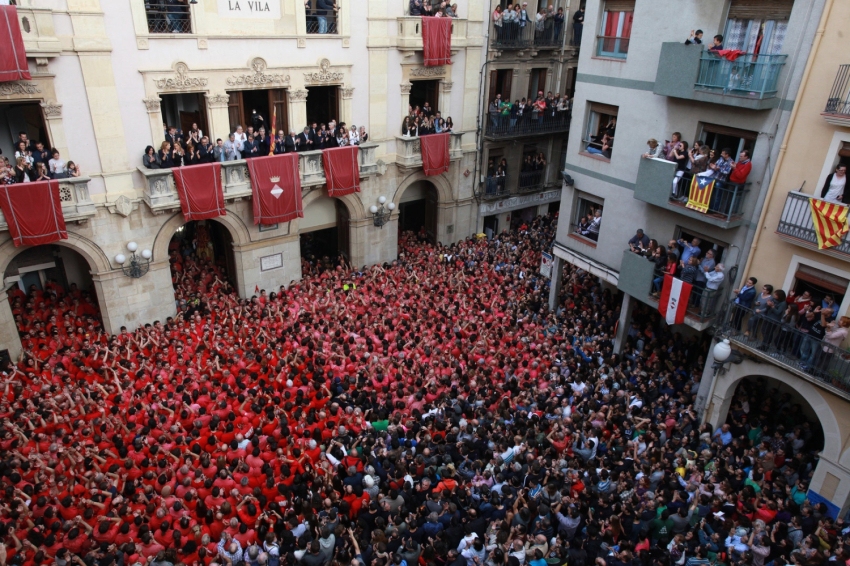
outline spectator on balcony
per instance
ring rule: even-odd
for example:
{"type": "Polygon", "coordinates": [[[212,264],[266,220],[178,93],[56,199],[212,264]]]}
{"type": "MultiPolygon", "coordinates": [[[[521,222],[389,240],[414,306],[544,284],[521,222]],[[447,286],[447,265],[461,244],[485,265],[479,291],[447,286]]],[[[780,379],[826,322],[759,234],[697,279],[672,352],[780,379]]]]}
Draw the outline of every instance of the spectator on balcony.
{"type": "Polygon", "coordinates": [[[455,18],[459,17],[458,14],[458,6],[455,2],[455,4],[447,5],[445,9],[445,17],[455,18]]]}
{"type": "Polygon", "coordinates": [[[52,180],[48,174],[46,166],[43,162],[38,162],[40,163],[36,163],[34,170],[35,174],[33,181],[39,182],[40,181],[47,181],[52,180]]]}
{"type": "Polygon", "coordinates": [[[638,228],[636,231],[635,235],[628,241],[628,245],[630,250],[635,253],[642,254],[649,244],[650,240],[648,236],[644,233],[643,229],[638,228]]]}
{"type": "Polygon", "coordinates": [[[828,175],[823,186],[821,194],[821,198],[829,202],[840,204],[850,204],[850,191],[847,190],[846,175],[847,167],[844,163],[839,163],[834,172],[828,175]]]}
{"type": "Polygon", "coordinates": [[[662,248],[657,248],[660,250],[655,255],[654,259],[656,267],[655,272],[660,274],[653,280],[653,295],[657,295],[661,291],[665,275],[670,275],[675,277],[678,269],[678,263],[677,256],[671,252],[664,255],[662,248]]]}
{"type": "Polygon", "coordinates": [[[309,133],[309,128],[305,127],[301,133],[297,137],[297,151],[301,152],[310,151],[314,149],[314,143],[309,133]]]}
{"type": "Polygon", "coordinates": [[[703,258],[699,259],[698,269],[694,281],[694,289],[692,292],[692,304],[698,304],[700,295],[702,294],[702,290],[707,286],[708,279],[705,273],[713,271],[715,267],[714,250],[708,250],[703,258]]]}
{"type": "Polygon", "coordinates": [[[248,159],[258,157],[260,156],[259,151],[259,146],[258,141],[253,134],[249,133],[248,132],[246,141],[243,145],[243,149],[242,154],[243,159],[248,159]]]}
{"type": "Polygon", "coordinates": [[[44,144],[40,141],[35,141],[35,150],[32,150],[33,166],[37,165],[39,163],[44,163],[46,166],[49,161],[50,157],[50,153],[45,149],[44,144]]]}
{"type": "Polygon", "coordinates": [[[691,30],[689,37],[685,40],[685,45],[689,45],[693,44],[700,45],[702,44],[702,39],[704,32],[700,29],[695,30],[697,31],[691,30]]]}
{"type": "Polygon", "coordinates": [[[546,115],[547,104],[545,99],[544,99],[542,91],[538,95],[537,99],[533,105],[532,118],[536,119],[538,126],[542,126],[546,115]]]}
{"type": "Polygon", "coordinates": [[[718,34],[713,37],[713,43],[709,49],[711,51],[718,51],[723,50],[723,35],[718,34]]]}
{"type": "Polygon", "coordinates": [[[33,166],[34,160],[32,153],[26,141],[19,141],[16,146],[16,150],[14,155],[15,159],[23,158],[27,164],[28,168],[33,166]]]}
{"type": "Polygon", "coordinates": [[[598,209],[594,211],[594,215],[587,228],[586,231],[582,232],[582,235],[594,241],[598,241],[599,234],[601,229],[602,213],[602,209],[598,209]]]}
{"type": "Polygon", "coordinates": [[[564,9],[559,6],[558,10],[553,19],[554,27],[554,35],[553,39],[558,40],[562,33],[564,28],[565,16],[564,9]]]}
{"type": "Polygon", "coordinates": [[[348,138],[346,126],[345,122],[340,122],[338,126],[335,129],[335,139],[336,147],[343,147],[348,145],[348,138]]]}
{"type": "Polygon", "coordinates": [[[416,134],[412,133],[413,125],[409,116],[406,116],[403,121],[401,128],[401,135],[404,137],[410,137],[416,134]]]}
{"type": "Polygon", "coordinates": [[[756,291],[755,287],[757,283],[757,277],[749,277],[744,286],[739,289],[734,290],[735,297],[734,302],[736,306],[733,318],[733,323],[735,330],[739,332],[741,329],[741,324],[745,313],[745,309],[750,309],[756,296],[756,291]]]}
{"type": "Polygon", "coordinates": [[[73,178],[80,177],[82,173],[78,165],[72,161],[68,161],[67,166],[67,178],[73,178]]]}
{"type": "Polygon", "coordinates": [[[508,4],[505,10],[501,11],[501,26],[502,40],[506,43],[511,43],[516,41],[518,37],[518,31],[519,27],[518,14],[514,9],[512,4],[508,4]]]}
{"type": "Polygon", "coordinates": [[[260,127],[256,138],[256,142],[258,147],[258,156],[269,156],[271,149],[271,143],[269,138],[266,134],[265,128],[260,127]]]}
{"type": "Polygon", "coordinates": [[[641,157],[645,159],[657,159],[663,157],[663,148],[655,138],[650,138],[647,142],[648,149],[641,157]]]}
{"type": "Polygon", "coordinates": [[[224,144],[225,152],[227,161],[231,161],[241,159],[241,153],[242,143],[237,140],[235,133],[230,133],[228,140],[224,144]]]}
{"type": "Polygon", "coordinates": [[[500,115],[499,117],[500,123],[503,129],[508,127],[511,122],[511,117],[512,113],[513,105],[509,100],[505,100],[500,106],[500,115]]]}
{"type": "Polygon", "coordinates": [[[187,133],[187,141],[191,141],[197,146],[200,144],[203,137],[203,132],[199,128],[197,123],[193,123],[190,129],[187,133]]]}
{"type": "MultiPolygon", "coordinates": [[[[52,179],[61,179],[66,177],[66,162],[61,158],[60,153],[56,148],[52,152],[52,157],[48,163],[48,168],[52,179]]],[[[155,160],[155,153],[153,150],[152,146],[148,146],[153,154],[155,160]]]]}
{"type": "Polygon", "coordinates": [[[672,182],[672,194],[673,198],[679,200],[683,199],[687,200],[687,187],[683,192],[685,193],[680,196],[680,186],[681,180],[687,170],[689,162],[688,143],[684,141],[680,141],[672,150],[672,159],[676,164],[676,170],[674,178],[672,182]]]}
{"type": "Polygon", "coordinates": [[[692,175],[697,175],[706,171],[709,164],[709,155],[710,149],[708,146],[697,141],[689,152],[689,168],[692,175]]]}
{"type": "Polygon", "coordinates": [[[771,296],[766,302],[766,307],[763,314],[764,322],[762,337],[762,343],[759,347],[760,350],[765,350],[773,344],[773,340],[781,324],[782,318],[787,307],[785,292],[780,289],[774,291],[771,296]]]}
{"type": "Polygon", "coordinates": [[[822,349],[824,353],[828,356],[835,353],[847,337],[850,326],[850,319],[846,316],[842,316],[837,323],[834,321],[827,323],[826,332],[822,341],[824,345],[822,349]]]}
{"type": "Polygon", "coordinates": [[[450,116],[446,118],[444,132],[452,133],[454,125],[453,124],[452,118],[450,116]]]}
{"type": "Polygon", "coordinates": [[[783,323],[795,325],[801,316],[808,310],[813,308],[813,299],[808,289],[799,295],[793,290],[788,293],[786,300],[788,306],[783,317],[783,323]]]}
{"type": "Polygon", "coordinates": [[[721,149],[721,156],[713,163],[709,163],[708,169],[700,176],[706,176],[714,178],[716,182],[716,186],[722,186],[728,178],[733,168],[733,162],[730,156],[731,154],[731,150],[727,148],[721,149]]]}
{"type": "Polygon", "coordinates": [[[699,270],[699,259],[695,256],[691,256],[686,260],[680,260],[681,272],[679,276],[680,279],[685,282],[693,285],[699,270]]]}
{"type": "Polygon", "coordinates": [[[564,96],[560,97],[557,108],[557,115],[561,124],[564,124],[569,121],[570,112],[571,112],[572,103],[567,94],[564,94],[564,96]]]}
{"type": "Polygon", "coordinates": [[[242,125],[237,125],[236,130],[233,134],[236,144],[236,148],[237,152],[241,155],[245,141],[247,141],[247,134],[243,130],[242,125]]]}
{"type": "Polygon", "coordinates": [[[819,353],[821,350],[820,344],[825,336],[830,323],[829,318],[832,314],[832,310],[828,309],[825,311],[816,312],[812,310],[807,311],[799,326],[800,331],[805,334],[800,345],[800,363],[801,367],[804,371],[808,371],[814,368],[820,361],[820,357],[819,353]]]}
{"type": "MultiPolygon", "coordinates": [[[[148,145],[145,149],[145,152],[143,156],[143,164],[145,168],[150,169],[160,169],[160,164],[156,152],[152,146],[148,145]]],[[[63,165],[63,172],[64,170],[64,163],[63,165]]]]}
{"type": "Polygon", "coordinates": [[[157,153],[157,161],[160,165],[161,168],[173,168],[174,166],[172,144],[167,141],[163,141],[161,145],[160,149],[157,153]]]}
{"type": "Polygon", "coordinates": [[[172,148],[176,142],[182,138],[178,131],[176,127],[172,126],[169,126],[165,136],[165,140],[171,144],[172,148]]]}
{"type": "Polygon", "coordinates": [[[332,17],[334,22],[340,6],[337,6],[335,0],[317,0],[317,10],[316,14],[318,21],[320,34],[325,34],[329,32],[328,17],[332,17]]]}
{"type": "Polygon", "coordinates": [[[199,155],[199,163],[210,163],[215,162],[214,147],[208,136],[202,136],[200,144],[196,145],[199,155]]]}
{"type": "Polygon", "coordinates": [[[577,46],[581,46],[581,40],[582,36],[584,19],[585,15],[585,8],[582,4],[574,15],[573,18],[573,31],[574,29],[572,45],[577,46]]]}
{"type": "Polygon", "coordinates": [[[738,185],[744,185],[751,171],[752,167],[749,150],[744,149],[740,152],[738,161],[732,163],[731,168],[732,169],[728,179],[730,183],[738,185]]]}
{"type": "Polygon", "coordinates": [[[673,152],[677,145],[681,141],[682,135],[678,132],[674,132],[671,136],[671,140],[666,140],[664,147],[664,152],[665,158],[669,161],[676,161],[673,157],[673,152]]]}
{"type": "Polygon", "coordinates": [[[359,143],[362,144],[367,142],[368,140],[368,134],[366,130],[365,126],[361,126],[359,130],[359,143]]]}
{"type": "Polygon", "coordinates": [[[227,156],[223,141],[221,138],[217,138],[215,146],[213,146],[212,155],[212,161],[222,163],[227,161],[227,156]]]}
{"type": "Polygon", "coordinates": [[[15,181],[15,183],[22,183],[29,182],[34,178],[35,174],[27,162],[24,157],[17,157],[15,166],[13,170],[15,181]]]}
{"type": "Polygon", "coordinates": [[[725,268],[723,264],[717,263],[711,270],[707,266],[703,268],[704,270],[704,275],[707,281],[705,286],[707,290],[718,291],[725,278],[725,268]]]}
{"type": "Polygon", "coordinates": [[[189,31],[187,26],[188,18],[188,0],[163,0],[166,11],[166,16],[169,26],[170,33],[184,33],[189,31]]]}
{"type": "Polygon", "coordinates": [[[499,125],[499,121],[501,104],[501,94],[497,94],[495,99],[491,101],[488,108],[488,112],[492,128],[496,129],[499,125]]]}
{"type": "Polygon", "coordinates": [[[201,163],[200,157],[200,153],[198,149],[192,141],[189,141],[186,143],[186,147],[183,158],[183,165],[189,166],[194,165],[201,163]]]}
{"type": "Polygon", "coordinates": [[[546,8],[541,6],[538,11],[535,17],[535,42],[540,42],[544,39],[546,16],[546,8]]]}
{"type": "Polygon", "coordinates": [[[348,139],[349,145],[359,145],[360,143],[359,133],[356,126],[352,124],[353,125],[349,128],[348,139]]]}
{"type": "Polygon", "coordinates": [[[423,5],[422,0],[410,0],[409,5],[409,16],[422,16],[422,7],[423,5]]]}
{"type": "Polygon", "coordinates": [[[610,138],[606,132],[601,139],[597,137],[592,138],[591,142],[587,145],[586,152],[592,154],[601,156],[609,160],[611,156],[613,138],[610,138]],[[597,144],[601,147],[596,147],[597,144]]]}
{"type": "Polygon", "coordinates": [[[504,33],[503,24],[502,7],[499,5],[497,5],[492,14],[492,18],[494,29],[494,33],[497,41],[501,42],[505,40],[504,33]]]}
{"type": "Polygon", "coordinates": [[[701,240],[696,237],[689,243],[683,239],[676,240],[677,245],[681,247],[682,250],[680,258],[683,263],[687,263],[690,257],[694,256],[699,258],[702,252],[700,248],[701,240]]]}
{"type": "Polygon", "coordinates": [[[837,314],[837,307],[834,296],[831,294],[826,294],[823,299],[820,306],[815,308],[815,312],[819,312],[823,310],[829,309],[831,311],[830,316],[828,320],[834,320],[837,314]]]}
{"type": "Polygon", "coordinates": [[[296,135],[294,130],[290,130],[289,134],[284,138],[284,153],[290,153],[295,152],[299,150],[300,140],[298,136],[296,135]]]}
{"type": "Polygon", "coordinates": [[[752,336],[754,339],[757,333],[763,316],[767,308],[767,302],[773,294],[773,286],[769,284],[765,284],[762,288],[761,293],[755,296],[751,304],[752,308],[752,315],[747,323],[747,330],[744,334],[745,337],[752,336]]]}

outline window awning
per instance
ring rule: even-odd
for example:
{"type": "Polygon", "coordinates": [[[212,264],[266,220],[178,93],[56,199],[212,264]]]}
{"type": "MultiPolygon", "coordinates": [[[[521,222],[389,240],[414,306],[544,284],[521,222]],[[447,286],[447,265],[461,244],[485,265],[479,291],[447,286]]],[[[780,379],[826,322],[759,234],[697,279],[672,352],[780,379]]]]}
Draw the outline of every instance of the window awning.
{"type": "Polygon", "coordinates": [[[0,82],[4,82],[31,79],[31,75],[28,69],[25,49],[15,6],[0,6],[0,82]]]}

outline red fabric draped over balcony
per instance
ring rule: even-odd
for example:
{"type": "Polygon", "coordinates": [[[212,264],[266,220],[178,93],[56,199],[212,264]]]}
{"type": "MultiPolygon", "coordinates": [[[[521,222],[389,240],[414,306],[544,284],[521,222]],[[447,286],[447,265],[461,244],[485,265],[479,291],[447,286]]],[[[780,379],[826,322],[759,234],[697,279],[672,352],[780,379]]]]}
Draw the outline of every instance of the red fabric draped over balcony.
{"type": "Polygon", "coordinates": [[[420,137],[420,145],[424,172],[426,176],[433,176],[438,175],[449,170],[450,160],[449,146],[450,142],[450,133],[434,134],[420,137]]]}
{"type": "Polygon", "coordinates": [[[247,159],[248,167],[251,179],[254,224],[269,225],[288,222],[295,218],[304,216],[302,205],[302,193],[300,179],[298,154],[290,153],[266,157],[247,159]]]}
{"type": "Polygon", "coordinates": [[[48,244],[68,237],[61,204],[58,181],[44,181],[0,186],[0,204],[15,246],[48,244]]]}
{"type": "Polygon", "coordinates": [[[221,163],[212,163],[185,167],[172,168],[175,183],[184,217],[188,221],[208,219],[226,215],[221,174],[221,163]]]}
{"type": "Polygon", "coordinates": [[[323,150],[323,163],[329,197],[338,197],[360,191],[359,163],[358,154],[359,148],[355,145],[323,150]]]}
{"type": "Polygon", "coordinates": [[[16,6],[0,6],[0,82],[13,81],[27,79],[31,79],[31,75],[27,68],[26,53],[17,16],[16,6]]]}
{"type": "Polygon", "coordinates": [[[447,17],[422,17],[422,30],[424,61],[424,66],[439,66],[451,64],[451,33],[452,19],[447,17]]]}

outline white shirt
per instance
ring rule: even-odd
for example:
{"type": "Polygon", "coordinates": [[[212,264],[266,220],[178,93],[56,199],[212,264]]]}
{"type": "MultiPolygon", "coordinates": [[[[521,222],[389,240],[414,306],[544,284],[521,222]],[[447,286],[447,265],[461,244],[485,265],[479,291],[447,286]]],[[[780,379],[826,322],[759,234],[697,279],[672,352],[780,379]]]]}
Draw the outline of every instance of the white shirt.
{"type": "Polygon", "coordinates": [[[724,279],[725,275],[723,272],[715,271],[710,271],[705,273],[706,280],[707,278],[706,288],[715,290],[718,289],[724,279]]]}
{"type": "Polygon", "coordinates": [[[247,136],[244,132],[240,133],[238,132],[234,132],[236,146],[238,151],[242,152],[243,146],[245,141],[247,141],[247,136]]]}
{"type": "Polygon", "coordinates": [[[824,200],[835,203],[842,204],[842,199],[847,178],[846,174],[841,177],[833,174],[833,177],[824,200]]]}

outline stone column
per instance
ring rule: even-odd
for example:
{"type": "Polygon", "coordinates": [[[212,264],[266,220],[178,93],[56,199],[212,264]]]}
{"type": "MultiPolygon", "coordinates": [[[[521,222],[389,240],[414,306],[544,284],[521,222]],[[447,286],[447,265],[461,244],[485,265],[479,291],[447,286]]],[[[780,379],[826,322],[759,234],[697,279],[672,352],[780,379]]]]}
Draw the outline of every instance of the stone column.
{"type": "Polygon", "coordinates": [[[307,124],[307,117],[306,106],[308,90],[296,90],[288,89],[289,111],[289,117],[288,115],[289,128],[299,134],[307,124]]]}
{"type": "Polygon", "coordinates": [[[341,121],[343,121],[350,127],[354,123],[358,128],[363,125],[362,121],[359,125],[354,121],[353,108],[353,99],[354,87],[344,87],[340,89],[342,101],[341,108],[341,121]]]}
{"type": "Polygon", "coordinates": [[[440,83],[440,90],[441,90],[439,106],[436,110],[439,110],[444,120],[450,116],[451,116],[451,92],[453,84],[450,80],[443,79],[440,83]]]}
{"type": "Polygon", "coordinates": [[[399,133],[400,131],[400,127],[404,120],[404,118],[408,116],[408,108],[410,104],[409,97],[413,83],[407,82],[399,85],[400,89],[401,105],[401,115],[399,123],[399,133]]]}
{"type": "Polygon", "coordinates": [[[548,303],[550,310],[556,309],[558,305],[558,299],[560,290],[563,284],[563,268],[564,260],[558,256],[553,254],[552,277],[550,283],[550,289],[548,303]]]}
{"type": "Polygon", "coordinates": [[[5,290],[0,290],[0,345],[3,349],[7,349],[12,361],[16,362],[22,351],[22,346],[14,318],[9,301],[8,295],[5,290]]]}
{"type": "Polygon", "coordinates": [[[219,93],[215,94],[205,94],[207,104],[209,124],[209,132],[206,133],[211,137],[211,141],[214,145],[217,138],[221,138],[223,141],[227,140],[230,133],[231,124],[229,122],[229,113],[228,109],[229,95],[226,93],[219,93]]]}
{"type": "Polygon", "coordinates": [[[164,322],[167,318],[176,314],[176,308],[169,261],[151,263],[149,272],[140,278],[131,278],[125,275],[121,269],[100,273],[91,273],[105,329],[108,334],[118,334],[122,325],[132,330],[141,325],[156,320],[164,322]]]}
{"type": "Polygon", "coordinates": [[[71,158],[62,119],[62,105],[54,101],[48,101],[40,104],[42,108],[50,138],[51,143],[54,148],[59,149],[61,155],[66,159],[79,159],[79,156],[71,158]]]}
{"type": "MultiPolygon", "coordinates": [[[[387,124],[388,120],[393,121],[389,113],[389,104],[388,97],[390,91],[387,72],[388,64],[388,49],[382,48],[369,48],[369,110],[370,122],[368,131],[371,141],[381,141],[392,137],[400,132],[400,123],[396,125],[391,123],[387,124]]],[[[371,11],[373,2],[369,1],[369,7],[371,11]]],[[[405,113],[408,105],[404,104],[405,113]]],[[[374,40],[371,36],[367,40],[374,40]]]]}
{"type": "MultiPolygon", "coordinates": [[[[469,48],[466,51],[464,74],[463,114],[462,121],[455,120],[456,128],[460,127],[461,131],[472,132],[476,131],[478,114],[480,107],[480,101],[478,89],[479,75],[481,71],[481,50],[469,48]]],[[[473,10],[471,4],[466,9],[473,10]]],[[[475,12],[469,11],[470,14],[475,12]]],[[[486,105],[484,110],[486,113],[486,105]]]]}
{"type": "Polygon", "coordinates": [[[157,95],[142,99],[148,114],[151,133],[151,144],[158,152],[161,142],[165,140],[164,134],[163,121],[161,109],[161,98],[157,95]]]}
{"type": "Polygon", "coordinates": [[[631,318],[630,314],[632,309],[633,297],[625,292],[621,307],[621,311],[614,343],[614,353],[621,353],[629,329],[631,325],[631,318]]]}

